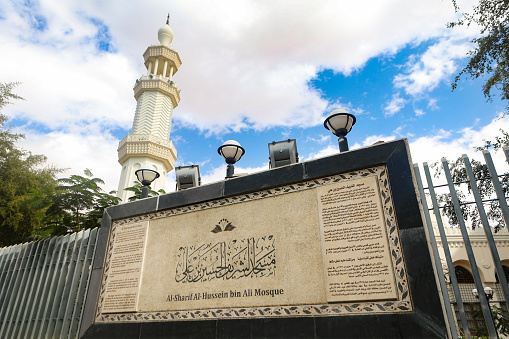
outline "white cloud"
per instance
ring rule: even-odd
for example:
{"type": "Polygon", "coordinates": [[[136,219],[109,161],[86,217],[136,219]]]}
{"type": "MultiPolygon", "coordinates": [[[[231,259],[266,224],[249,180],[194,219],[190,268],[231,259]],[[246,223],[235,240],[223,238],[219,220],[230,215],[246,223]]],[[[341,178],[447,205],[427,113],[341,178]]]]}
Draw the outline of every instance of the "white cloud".
{"type": "Polygon", "coordinates": [[[332,136],[329,134],[323,134],[315,138],[314,138],[310,136],[307,137],[306,142],[311,142],[319,144],[330,143],[332,139],[332,136]]]}
{"type": "MultiPolygon", "coordinates": [[[[405,45],[451,35],[443,24],[454,17],[452,4],[447,1],[410,2],[402,0],[368,1],[349,2],[332,0],[318,2],[302,1],[289,3],[284,1],[263,2],[251,0],[192,1],[178,0],[172,2],[171,24],[175,34],[173,47],[179,51],[183,64],[174,79],[182,90],[182,101],[174,113],[174,122],[195,127],[210,133],[247,128],[263,129],[275,126],[302,127],[316,126],[323,122],[323,117],[338,104],[325,100],[317,89],[310,88],[309,83],[321,70],[328,69],[346,74],[360,68],[371,58],[385,54],[395,53],[405,45]]],[[[12,117],[27,121],[28,138],[22,145],[28,149],[48,156],[49,162],[61,167],[71,167],[72,173],[80,173],[85,168],[91,168],[95,175],[106,180],[108,189],[116,189],[120,168],[116,161],[118,141],[111,134],[110,129],[130,129],[136,104],[132,90],[136,78],[145,73],[142,55],[148,45],[156,43],[157,30],[164,22],[168,3],[152,1],[131,1],[119,11],[118,1],[46,1],[19,3],[6,0],[0,0],[2,15],[0,22],[0,67],[1,81],[19,81],[23,83],[16,91],[28,100],[7,107],[3,112],[12,117]],[[102,42],[114,47],[115,53],[102,52],[96,48],[102,42]],[[112,38],[105,38],[105,28],[112,38]]],[[[415,69],[431,76],[434,63],[442,54],[438,52],[421,61],[423,67],[415,69]]],[[[408,87],[423,88],[434,81],[422,81],[408,73],[408,87]]],[[[403,99],[397,95],[385,114],[392,115],[398,111],[403,99]]],[[[220,178],[217,170],[204,175],[204,182],[220,178]]],[[[315,156],[323,156],[336,149],[335,145],[318,152],[315,156]]]]}
{"type": "MultiPolygon", "coordinates": [[[[406,44],[450,34],[443,24],[454,17],[452,4],[439,0],[423,3],[409,3],[405,1],[373,1],[341,2],[331,0],[318,3],[304,1],[289,3],[283,1],[261,2],[252,0],[208,2],[209,1],[173,1],[171,23],[175,33],[174,46],[180,53],[184,65],[174,78],[182,90],[182,101],[175,116],[176,121],[219,133],[229,128],[236,131],[248,127],[259,129],[277,125],[306,127],[319,124],[329,104],[307,83],[322,69],[328,68],[347,74],[361,67],[371,58],[384,53],[394,53],[406,44]]],[[[119,12],[117,3],[70,1],[64,3],[44,0],[35,5],[14,6],[10,1],[0,1],[5,19],[0,22],[2,53],[0,57],[0,71],[7,80],[24,82],[23,93],[30,93],[29,101],[9,114],[24,116],[52,127],[97,119],[129,129],[135,103],[131,92],[134,80],[144,72],[141,54],[149,43],[156,43],[156,31],[164,22],[164,14],[168,9],[166,4],[132,1],[119,12]],[[95,49],[105,26],[112,37],[110,42],[118,52],[114,54],[100,53],[95,49]],[[32,26],[36,16],[43,18],[47,24],[44,30],[35,30],[32,26]]]]}
{"type": "MultiPolygon", "coordinates": [[[[202,175],[202,184],[207,184],[215,182],[224,180],[226,175],[226,165],[220,165],[222,166],[216,167],[202,175]]],[[[244,174],[251,174],[263,171],[269,169],[268,164],[257,167],[247,167],[235,166],[235,175],[244,174]]]]}
{"type": "Polygon", "coordinates": [[[432,110],[434,111],[438,109],[439,108],[437,104],[437,99],[431,98],[433,99],[429,99],[427,107],[432,110]]]}
{"type": "Polygon", "coordinates": [[[393,95],[391,99],[383,109],[384,109],[384,113],[385,117],[391,117],[401,110],[405,106],[406,102],[407,101],[403,98],[399,96],[399,93],[397,93],[393,95]]]}
{"type": "Polygon", "coordinates": [[[423,55],[418,58],[411,58],[404,73],[396,75],[393,82],[396,88],[400,88],[404,89],[405,93],[412,96],[418,96],[433,89],[442,81],[450,78],[452,74],[457,71],[457,65],[456,60],[465,57],[469,47],[468,43],[465,39],[457,40],[451,38],[447,38],[441,40],[429,48],[423,55]]]}
{"type": "MultiPolygon", "coordinates": [[[[484,145],[484,140],[493,140],[496,135],[500,135],[500,129],[509,130],[509,118],[501,119],[495,118],[488,125],[482,126],[474,126],[455,131],[438,130],[432,135],[418,138],[411,141],[410,146],[413,162],[421,164],[424,162],[433,163],[439,161],[443,157],[453,161],[463,154],[467,154],[470,158],[484,162],[481,152],[475,151],[475,147],[484,145]]],[[[508,166],[504,158],[503,152],[492,152],[492,156],[498,169],[502,169],[501,172],[506,172],[508,166]]]]}
{"type": "Polygon", "coordinates": [[[418,117],[422,116],[426,114],[422,109],[414,109],[415,115],[418,117]]]}
{"type": "Polygon", "coordinates": [[[396,139],[396,136],[392,135],[373,135],[364,139],[361,145],[357,146],[358,145],[353,145],[355,146],[351,148],[362,147],[370,146],[381,141],[386,142],[396,139]]]}
{"type": "Polygon", "coordinates": [[[306,161],[320,158],[338,153],[338,146],[337,144],[335,145],[329,145],[324,148],[323,148],[317,152],[309,154],[309,155],[302,156],[301,161],[306,161]]]}
{"type": "MultiPolygon", "coordinates": [[[[493,119],[488,125],[482,126],[473,126],[458,130],[448,130],[440,129],[435,131],[430,135],[416,138],[409,136],[410,149],[413,163],[418,163],[421,167],[424,162],[431,164],[440,161],[443,156],[452,161],[464,154],[468,155],[470,159],[475,159],[484,162],[481,152],[475,151],[475,147],[484,145],[484,140],[493,140],[496,135],[501,135],[500,130],[509,130],[509,117],[501,119],[497,118],[493,119]]],[[[370,146],[377,142],[382,141],[388,142],[397,138],[396,132],[392,135],[372,135],[365,138],[362,142],[358,142],[350,146],[350,150],[370,146]]],[[[304,161],[315,159],[321,157],[338,153],[337,145],[328,145],[317,152],[303,156],[304,161]]],[[[509,169],[502,151],[498,152],[491,152],[499,174],[507,172],[509,169]]]]}
{"type": "MultiPolygon", "coordinates": [[[[352,145],[349,145],[349,149],[351,150],[363,147],[370,146],[381,141],[388,142],[397,138],[393,135],[373,135],[364,139],[361,143],[357,142],[352,145]]],[[[331,155],[339,153],[338,144],[330,144],[316,152],[315,152],[302,156],[301,161],[307,161],[320,158],[331,155]]]]}
{"type": "Polygon", "coordinates": [[[118,143],[111,135],[94,133],[80,133],[52,132],[48,134],[43,134],[33,130],[29,130],[17,129],[16,132],[22,132],[26,134],[27,139],[19,141],[20,147],[30,150],[33,154],[40,154],[49,155],[47,164],[55,166],[63,169],[68,169],[63,173],[59,174],[59,177],[66,177],[73,174],[77,174],[82,175],[85,169],[90,169],[95,176],[105,180],[104,191],[117,190],[119,181],[121,168],[117,161],[117,147],[118,143]]]}

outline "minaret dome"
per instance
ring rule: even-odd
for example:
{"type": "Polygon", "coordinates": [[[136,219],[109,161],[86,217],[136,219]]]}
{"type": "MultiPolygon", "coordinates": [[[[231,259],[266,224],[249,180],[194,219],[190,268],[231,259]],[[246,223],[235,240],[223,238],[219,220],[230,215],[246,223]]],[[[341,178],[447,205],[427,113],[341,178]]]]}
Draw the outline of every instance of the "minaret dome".
{"type": "Polygon", "coordinates": [[[158,39],[160,43],[161,44],[167,46],[172,42],[174,35],[173,31],[169,25],[169,13],[167,19],[167,20],[165,25],[158,30],[158,39]]]}

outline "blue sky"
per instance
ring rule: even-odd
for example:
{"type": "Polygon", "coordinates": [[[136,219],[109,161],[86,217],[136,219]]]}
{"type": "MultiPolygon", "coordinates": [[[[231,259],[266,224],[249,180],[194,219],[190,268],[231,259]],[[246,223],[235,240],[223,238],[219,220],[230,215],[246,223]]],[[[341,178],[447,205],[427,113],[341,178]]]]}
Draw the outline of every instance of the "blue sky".
{"type": "MultiPolygon", "coordinates": [[[[142,54],[149,45],[157,43],[157,30],[164,24],[167,12],[171,11],[170,23],[175,34],[172,46],[179,52],[183,63],[174,79],[181,90],[182,100],[174,112],[171,138],[178,151],[177,165],[199,164],[204,183],[224,178],[225,165],[217,150],[224,140],[235,139],[246,149],[246,154],[236,166],[238,172],[254,172],[268,168],[268,142],[296,138],[301,161],[337,153],[337,139],[323,127],[323,120],[334,108],[345,108],[357,116],[357,122],[348,137],[350,148],[367,146],[377,141],[408,138],[414,162],[434,162],[442,156],[455,157],[463,153],[473,154],[473,147],[494,136],[500,128],[509,128],[507,119],[496,120],[505,105],[499,101],[486,102],[481,90],[483,80],[462,80],[455,91],[451,92],[451,82],[467,61],[468,41],[479,33],[477,28],[449,30],[445,24],[458,17],[449,1],[433,0],[417,3],[403,1],[297,1],[290,6],[282,1],[172,1],[130,2],[120,10],[117,2],[51,1],[47,0],[23,2],[0,0],[0,82],[21,81],[16,91],[26,99],[4,109],[17,131],[27,134],[22,146],[36,153],[46,154],[50,164],[69,169],[64,175],[81,172],[87,167],[106,181],[106,189],[116,189],[120,173],[116,150],[118,143],[130,130],[136,104],[132,90],[135,80],[145,73],[142,54]]],[[[167,179],[167,190],[174,190],[174,177],[171,172],[167,179]]],[[[468,10],[475,1],[460,1],[460,9],[468,10]]]]}

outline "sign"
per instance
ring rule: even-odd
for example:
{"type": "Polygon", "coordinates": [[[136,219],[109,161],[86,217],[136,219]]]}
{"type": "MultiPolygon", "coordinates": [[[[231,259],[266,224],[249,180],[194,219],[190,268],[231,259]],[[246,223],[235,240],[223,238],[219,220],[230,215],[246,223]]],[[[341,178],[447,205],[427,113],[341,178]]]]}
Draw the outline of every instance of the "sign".
{"type": "Polygon", "coordinates": [[[96,322],[128,321],[295,316],[317,316],[405,312],[413,310],[390,190],[387,172],[383,165],[367,169],[202,203],[115,221],[112,226],[96,317],[96,322]]]}
{"type": "Polygon", "coordinates": [[[113,239],[113,245],[110,258],[110,268],[105,285],[105,289],[103,307],[103,313],[135,312],[137,308],[140,285],[140,280],[142,271],[148,225],[148,221],[119,226],[115,234],[117,236],[113,239]]]}
{"type": "Polygon", "coordinates": [[[319,208],[323,259],[327,298],[327,302],[377,300],[396,299],[397,295],[389,248],[377,181],[377,177],[369,177],[322,187],[317,189],[319,208]]]}

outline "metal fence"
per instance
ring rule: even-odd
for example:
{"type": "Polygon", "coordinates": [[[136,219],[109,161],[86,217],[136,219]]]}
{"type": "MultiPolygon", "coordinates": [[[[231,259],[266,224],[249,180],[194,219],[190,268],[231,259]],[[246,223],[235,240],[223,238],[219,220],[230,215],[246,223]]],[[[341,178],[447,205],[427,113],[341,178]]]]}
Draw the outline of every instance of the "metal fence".
{"type": "MultiPolygon", "coordinates": [[[[428,187],[424,187],[420,172],[419,166],[414,163],[414,168],[425,214],[428,237],[439,282],[439,286],[444,304],[448,323],[453,339],[460,335],[471,339],[472,322],[473,307],[481,311],[484,318],[484,325],[482,319],[477,319],[486,329],[490,338],[498,338],[489,303],[489,295],[485,294],[483,285],[469,235],[462,211],[462,205],[467,204],[459,199],[458,192],[463,193],[465,189],[459,186],[467,184],[469,188],[468,194],[477,208],[477,215],[481,222],[485,237],[496,271],[500,285],[497,286],[499,296],[498,303],[507,309],[507,300],[509,300],[509,291],[507,280],[488,218],[484,203],[494,201],[499,201],[497,207],[505,222],[505,228],[509,223],[509,210],[503,188],[501,184],[490,153],[484,150],[485,167],[490,175],[483,178],[475,178],[471,163],[466,155],[462,155],[462,164],[468,180],[461,182],[453,182],[451,174],[450,165],[446,159],[441,159],[442,173],[447,181],[447,185],[439,185],[447,187],[451,206],[454,210],[473,278],[470,284],[466,284],[462,281],[458,282],[458,276],[460,272],[455,266],[452,258],[441,210],[435,190],[432,177],[428,164],[423,164],[424,174],[428,187]],[[483,200],[478,188],[479,181],[491,180],[493,197],[483,200]],[[440,236],[440,244],[446,264],[447,277],[443,271],[435,234],[437,228],[440,236]],[[471,291],[473,287],[479,291],[478,299],[470,300],[466,304],[463,298],[473,298],[471,291]],[[431,207],[427,207],[430,200],[431,207]],[[445,278],[449,278],[448,283],[445,278]]],[[[506,159],[509,163],[509,149],[504,149],[506,159]]]]}
{"type": "Polygon", "coordinates": [[[82,308],[88,285],[90,269],[93,259],[98,232],[98,228],[44,240],[0,248],[0,338],[77,338],[82,312],[82,308]]]}

